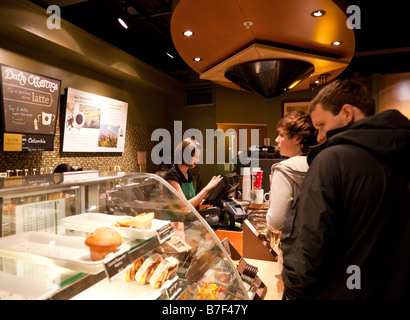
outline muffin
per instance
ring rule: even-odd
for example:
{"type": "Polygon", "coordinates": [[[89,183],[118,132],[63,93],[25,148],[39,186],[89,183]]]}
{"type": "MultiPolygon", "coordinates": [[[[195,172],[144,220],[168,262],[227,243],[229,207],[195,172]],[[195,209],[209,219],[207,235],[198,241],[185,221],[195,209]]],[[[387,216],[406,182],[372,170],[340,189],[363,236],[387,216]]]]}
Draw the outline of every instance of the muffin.
{"type": "Polygon", "coordinates": [[[95,230],[91,235],[86,238],[85,243],[89,248],[90,252],[91,260],[96,261],[104,259],[110,252],[115,252],[118,247],[122,244],[122,238],[119,232],[111,228],[107,227],[102,227],[95,230]]]}

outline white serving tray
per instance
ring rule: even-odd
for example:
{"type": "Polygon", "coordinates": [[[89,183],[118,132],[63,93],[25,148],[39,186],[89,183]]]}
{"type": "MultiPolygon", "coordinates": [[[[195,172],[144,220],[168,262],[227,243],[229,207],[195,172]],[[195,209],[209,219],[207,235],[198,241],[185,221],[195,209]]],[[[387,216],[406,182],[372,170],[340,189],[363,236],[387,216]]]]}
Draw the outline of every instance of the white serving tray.
{"type": "Polygon", "coordinates": [[[0,256],[18,259],[39,264],[48,265],[52,265],[77,271],[92,274],[96,274],[104,270],[104,263],[109,261],[118,256],[126,252],[130,249],[129,245],[124,243],[118,248],[116,252],[108,254],[104,260],[98,261],[91,261],[89,248],[85,244],[85,238],[59,235],[41,232],[27,232],[0,238],[0,256]]]}
{"type": "Polygon", "coordinates": [[[0,300],[43,300],[47,299],[55,292],[59,289],[58,285],[54,283],[47,283],[43,281],[36,279],[9,274],[4,272],[0,272],[0,300]]]}
{"type": "Polygon", "coordinates": [[[116,221],[124,219],[126,216],[111,215],[107,214],[95,213],[84,213],[75,215],[64,218],[61,220],[66,230],[73,230],[85,232],[94,232],[96,228],[105,226],[107,227],[111,227],[119,232],[123,237],[146,240],[151,238],[155,236],[158,229],[159,229],[170,222],[167,220],[153,219],[151,228],[146,230],[142,230],[133,228],[121,227],[114,227],[112,226],[116,221]]]}

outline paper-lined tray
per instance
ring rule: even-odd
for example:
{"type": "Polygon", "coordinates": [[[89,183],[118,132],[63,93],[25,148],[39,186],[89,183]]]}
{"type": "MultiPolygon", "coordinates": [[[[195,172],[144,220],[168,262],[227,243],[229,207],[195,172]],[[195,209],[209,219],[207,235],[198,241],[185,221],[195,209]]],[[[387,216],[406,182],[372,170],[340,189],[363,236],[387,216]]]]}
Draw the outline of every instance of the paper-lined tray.
{"type": "Polygon", "coordinates": [[[58,285],[52,283],[48,283],[35,279],[4,273],[6,272],[0,272],[0,300],[42,300],[47,299],[55,292],[59,289],[58,285]]]}
{"type": "Polygon", "coordinates": [[[157,230],[161,228],[167,224],[169,224],[168,220],[153,219],[151,228],[146,230],[142,230],[133,228],[119,227],[113,227],[113,225],[116,221],[124,219],[126,216],[111,215],[107,214],[95,213],[84,213],[82,214],[75,215],[64,218],[61,220],[66,230],[71,230],[87,232],[94,232],[96,228],[105,226],[107,227],[111,227],[119,232],[123,237],[146,240],[156,236],[157,230]]]}
{"type": "Polygon", "coordinates": [[[100,261],[91,261],[89,248],[85,244],[85,239],[82,237],[73,237],[40,232],[28,232],[0,238],[0,256],[18,259],[39,264],[48,265],[52,265],[91,274],[96,274],[104,270],[104,263],[109,261],[118,256],[126,252],[131,248],[128,244],[123,244],[118,248],[116,252],[108,254],[105,259],[100,261]]]}

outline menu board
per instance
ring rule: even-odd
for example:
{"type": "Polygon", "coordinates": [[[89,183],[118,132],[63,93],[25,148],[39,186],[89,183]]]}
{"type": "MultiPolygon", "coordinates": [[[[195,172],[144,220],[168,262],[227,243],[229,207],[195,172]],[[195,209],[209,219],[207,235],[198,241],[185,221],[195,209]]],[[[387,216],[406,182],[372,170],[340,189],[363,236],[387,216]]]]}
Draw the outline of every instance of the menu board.
{"type": "Polygon", "coordinates": [[[62,146],[62,152],[124,152],[128,103],[71,88],[66,88],[66,97],[64,131],[62,146]]]}
{"type": "Polygon", "coordinates": [[[11,133],[20,133],[40,135],[54,135],[56,126],[56,118],[60,95],[61,81],[33,73],[17,69],[9,66],[1,65],[2,104],[4,132],[11,133]]]}

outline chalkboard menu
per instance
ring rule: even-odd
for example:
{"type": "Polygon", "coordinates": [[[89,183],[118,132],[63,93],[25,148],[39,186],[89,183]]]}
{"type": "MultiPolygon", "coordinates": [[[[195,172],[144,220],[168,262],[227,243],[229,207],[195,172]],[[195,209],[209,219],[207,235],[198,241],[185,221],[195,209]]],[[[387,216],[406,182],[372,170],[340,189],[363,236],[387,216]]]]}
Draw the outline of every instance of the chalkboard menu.
{"type": "Polygon", "coordinates": [[[2,115],[4,134],[3,138],[4,142],[3,147],[4,151],[16,151],[27,150],[32,151],[53,150],[53,137],[55,133],[57,112],[60,98],[61,79],[59,80],[14,68],[9,66],[1,65],[1,93],[2,115]],[[16,145],[14,141],[21,141],[21,145],[16,145]]]}

